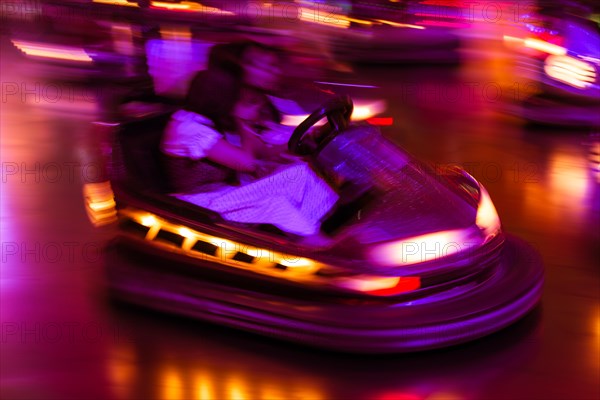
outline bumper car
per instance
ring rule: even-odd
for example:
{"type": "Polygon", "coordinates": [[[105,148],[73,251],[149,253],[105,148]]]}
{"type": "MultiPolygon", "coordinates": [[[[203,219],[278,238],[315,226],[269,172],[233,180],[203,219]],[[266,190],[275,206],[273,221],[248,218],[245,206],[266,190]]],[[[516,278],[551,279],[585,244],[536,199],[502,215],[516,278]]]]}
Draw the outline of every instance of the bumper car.
{"type": "Polygon", "coordinates": [[[521,115],[524,119],[537,124],[576,127],[600,127],[600,117],[596,111],[600,105],[600,59],[598,55],[600,51],[600,31],[596,22],[591,20],[591,10],[580,4],[567,2],[563,5],[541,11],[531,23],[525,24],[525,31],[516,37],[506,36],[504,41],[521,53],[524,74],[533,73],[533,79],[539,87],[539,92],[523,100],[521,115]]]}
{"type": "Polygon", "coordinates": [[[175,313],[271,337],[337,351],[359,353],[413,352],[454,345],[486,336],[517,321],[535,307],[542,293],[543,269],[539,256],[524,242],[502,232],[498,215],[486,190],[476,180],[458,167],[435,172],[386,139],[373,126],[349,123],[353,108],[350,97],[340,97],[325,103],[296,128],[288,144],[291,152],[304,155],[318,172],[339,190],[340,200],[321,227],[332,241],[322,246],[303,244],[290,235],[266,225],[241,224],[224,220],[218,214],[168,195],[169,190],[160,161],[159,142],[169,114],[125,123],[117,128],[109,170],[114,198],[95,202],[90,194],[87,200],[91,210],[107,212],[103,204],[117,205],[109,215],[118,220],[118,233],[105,248],[107,275],[112,295],[121,300],[167,312],[175,313]],[[309,128],[325,117],[329,121],[318,129],[309,128]]]}

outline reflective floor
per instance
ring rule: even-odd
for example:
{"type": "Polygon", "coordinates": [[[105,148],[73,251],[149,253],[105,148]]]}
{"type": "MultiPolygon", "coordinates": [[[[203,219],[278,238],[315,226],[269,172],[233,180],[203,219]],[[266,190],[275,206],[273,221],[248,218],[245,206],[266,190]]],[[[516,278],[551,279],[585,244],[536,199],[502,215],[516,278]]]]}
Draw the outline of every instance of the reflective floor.
{"type": "Polygon", "coordinates": [[[487,187],[502,218],[505,230],[526,239],[542,254],[546,269],[546,286],[541,306],[519,323],[492,336],[458,347],[418,354],[371,357],[335,354],[282,343],[216,326],[114,303],[107,295],[103,276],[102,245],[111,235],[112,227],[95,229],[87,222],[80,187],[98,173],[90,146],[90,121],[95,119],[96,106],[89,89],[64,83],[60,97],[46,81],[24,73],[26,66],[3,62],[1,224],[2,258],[0,282],[1,343],[1,398],[6,399],[285,399],[600,399],[600,300],[599,257],[600,221],[598,159],[599,136],[587,130],[529,128],[512,112],[525,84],[513,77],[513,66],[506,56],[482,52],[491,45],[473,40],[465,49],[466,58],[460,67],[359,69],[363,81],[379,87],[374,94],[387,100],[388,108],[384,115],[394,119],[394,124],[383,131],[418,156],[436,164],[460,163],[487,187]]]}

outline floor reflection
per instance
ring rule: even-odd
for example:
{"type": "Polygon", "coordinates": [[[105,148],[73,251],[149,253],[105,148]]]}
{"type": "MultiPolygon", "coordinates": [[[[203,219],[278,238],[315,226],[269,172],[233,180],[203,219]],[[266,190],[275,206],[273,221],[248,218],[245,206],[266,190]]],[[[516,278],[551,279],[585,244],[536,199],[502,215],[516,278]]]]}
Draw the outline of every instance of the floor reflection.
{"type": "Polygon", "coordinates": [[[107,360],[107,370],[115,398],[130,398],[133,393],[153,398],[168,399],[319,399],[342,398],[387,399],[475,399],[481,397],[481,391],[491,382],[514,367],[533,363],[538,352],[540,309],[507,330],[473,343],[450,349],[413,355],[389,356],[356,356],[325,352],[279,342],[204,323],[148,311],[115,302],[114,322],[129,332],[128,339],[111,346],[107,360]],[[478,377],[476,382],[465,378],[476,373],[478,377]]]}

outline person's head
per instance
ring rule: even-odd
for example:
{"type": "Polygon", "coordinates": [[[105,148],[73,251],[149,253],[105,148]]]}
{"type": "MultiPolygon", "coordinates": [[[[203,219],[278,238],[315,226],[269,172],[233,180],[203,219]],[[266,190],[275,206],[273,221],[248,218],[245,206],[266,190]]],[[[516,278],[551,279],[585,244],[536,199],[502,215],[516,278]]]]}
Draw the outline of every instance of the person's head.
{"type": "Polygon", "coordinates": [[[280,65],[281,61],[280,56],[276,49],[265,46],[255,43],[249,43],[244,49],[240,60],[243,73],[243,80],[246,85],[265,91],[272,91],[278,88],[281,73],[281,69],[280,65]]]}
{"type": "Polygon", "coordinates": [[[236,128],[232,119],[233,109],[240,95],[240,89],[239,84],[233,75],[227,72],[212,69],[199,72],[191,82],[184,107],[185,109],[202,115],[213,121],[215,128],[221,132],[230,131],[236,128]]]}

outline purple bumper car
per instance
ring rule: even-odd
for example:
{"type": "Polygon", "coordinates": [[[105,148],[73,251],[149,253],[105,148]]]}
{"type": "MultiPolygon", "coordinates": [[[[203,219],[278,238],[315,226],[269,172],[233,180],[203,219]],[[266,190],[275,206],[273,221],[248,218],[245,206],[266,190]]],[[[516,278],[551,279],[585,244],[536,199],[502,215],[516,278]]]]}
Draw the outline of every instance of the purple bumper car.
{"type": "Polygon", "coordinates": [[[161,162],[159,143],[168,115],[129,122],[118,127],[112,152],[111,179],[117,210],[118,234],[107,247],[107,271],[112,294],[122,300],[272,337],[338,351],[364,353],[412,352],[454,345],[486,336],[517,321],[534,308],[541,298],[544,268],[536,252],[521,240],[503,234],[495,208],[486,190],[474,178],[459,168],[432,170],[383,137],[373,126],[349,124],[353,107],[350,98],[339,97],[322,106],[297,127],[288,144],[291,152],[306,156],[314,169],[337,189],[340,199],[321,227],[330,240],[325,245],[309,245],[270,225],[237,223],[224,220],[219,214],[170,196],[161,162]],[[309,129],[324,117],[328,122],[319,129],[309,129]]]}

